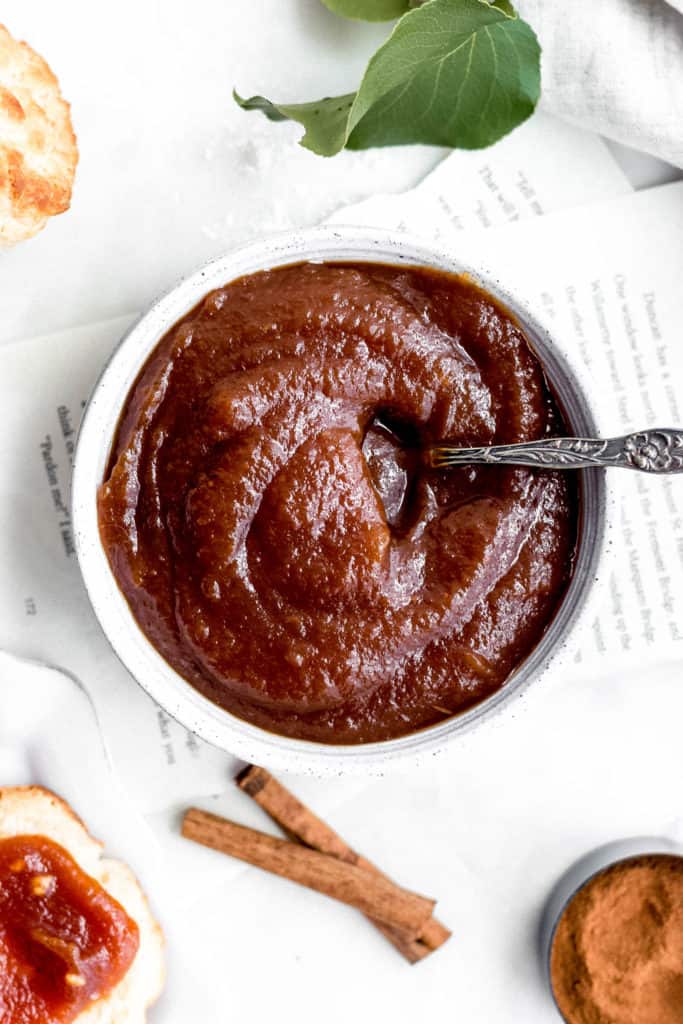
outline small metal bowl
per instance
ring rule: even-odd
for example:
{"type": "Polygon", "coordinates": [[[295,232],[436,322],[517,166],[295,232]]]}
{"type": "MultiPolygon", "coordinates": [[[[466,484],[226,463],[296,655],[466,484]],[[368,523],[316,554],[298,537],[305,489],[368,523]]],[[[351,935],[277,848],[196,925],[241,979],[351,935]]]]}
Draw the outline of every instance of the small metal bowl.
{"type": "Polygon", "coordinates": [[[540,945],[543,970],[550,995],[561,1019],[566,1022],[557,1002],[551,979],[551,958],[556,931],[565,912],[579,892],[594,878],[609,868],[638,857],[663,855],[683,858],[683,846],[665,837],[635,837],[609,843],[590,852],[570,867],[557,883],[546,905],[541,922],[540,945]]]}
{"type": "Polygon", "coordinates": [[[209,701],[172,669],[141,632],[113,575],[99,537],[96,494],[104,475],[121,410],[144,362],[163,335],[210,291],[249,273],[299,262],[347,261],[425,266],[460,274],[466,273],[501,302],[517,318],[538,355],[573,432],[577,436],[600,436],[599,403],[588,375],[568,358],[518,298],[511,296],[481,269],[405,236],[372,229],[325,227],[254,242],[216,259],[178,283],[146,312],[119,343],[95,387],[81,426],[74,466],[72,501],[76,547],[82,575],[95,612],[115,652],[137,681],[168,713],[199,736],[232,754],[276,769],[327,774],[353,770],[379,771],[398,760],[420,760],[423,755],[437,752],[517,698],[557,659],[581,621],[587,621],[604,553],[614,486],[601,469],[584,474],[579,542],[574,575],[558,612],[533,651],[498,692],[474,707],[439,724],[401,738],[356,746],[330,745],[297,740],[268,732],[232,715],[209,701]]]}

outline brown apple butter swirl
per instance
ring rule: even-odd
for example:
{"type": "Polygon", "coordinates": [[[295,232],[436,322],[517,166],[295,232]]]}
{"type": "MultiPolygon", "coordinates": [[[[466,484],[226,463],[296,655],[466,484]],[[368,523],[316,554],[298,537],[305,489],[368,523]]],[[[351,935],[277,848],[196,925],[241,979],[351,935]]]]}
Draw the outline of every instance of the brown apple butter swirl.
{"type": "Polygon", "coordinates": [[[526,441],[564,427],[540,366],[516,321],[471,281],[434,271],[367,264],[302,264],[251,275],[211,293],[160,341],[129,395],[99,498],[101,535],[114,572],[140,626],[160,652],[188,681],[225,709],[275,732],[326,742],[355,743],[394,737],[442,719],[490,695],[533,648],[556,609],[570,576],[577,529],[577,500],[570,477],[552,472],[481,466],[434,472],[420,459],[420,448],[443,439],[465,445],[526,441]]]}

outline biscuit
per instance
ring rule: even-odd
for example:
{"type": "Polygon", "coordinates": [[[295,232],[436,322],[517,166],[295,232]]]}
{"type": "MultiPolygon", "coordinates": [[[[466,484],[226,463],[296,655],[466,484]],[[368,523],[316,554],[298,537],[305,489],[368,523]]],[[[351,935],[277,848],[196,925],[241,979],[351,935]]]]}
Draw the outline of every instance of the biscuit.
{"type": "Polygon", "coordinates": [[[164,941],[160,927],[154,918],[139,883],[126,864],[102,857],[102,844],[91,836],[73,810],[64,801],[48,790],[37,786],[0,788],[0,839],[21,835],[42,835],[66,849],[80,867],[117,900],[139,927],[140,943],[135,959],[125,975],[109,994],[78,1015],[74,1024],[145,1024],[147,1010],[159,997],[164,981],[164,941]]]}
{"type": "Polygon", "coordinates": [[[15,40],[0,23],[0,246],[10,245],[33,236],[44,227],[50,217],[69,209],[78,151],[68,103],[62,98],[58,81],[46,62],[25,43],[15,40]]]}

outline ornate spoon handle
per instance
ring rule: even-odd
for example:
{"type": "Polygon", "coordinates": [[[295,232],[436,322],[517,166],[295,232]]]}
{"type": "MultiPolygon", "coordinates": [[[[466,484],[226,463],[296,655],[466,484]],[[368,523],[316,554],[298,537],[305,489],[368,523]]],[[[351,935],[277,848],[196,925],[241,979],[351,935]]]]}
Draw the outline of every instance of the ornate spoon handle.
{"type": "Polygon", "coordinates": [[[429,448],[427,455],[430,465],[435,468],[477,463],[503,465],[520,465],[556,469],[570,469],[620,467],[658,474],[683,472],[683,430],[664,428],[655,428],[611,439],[551,438],[525,443],[475,448],[460,448],[445,444],[429,448]]]}

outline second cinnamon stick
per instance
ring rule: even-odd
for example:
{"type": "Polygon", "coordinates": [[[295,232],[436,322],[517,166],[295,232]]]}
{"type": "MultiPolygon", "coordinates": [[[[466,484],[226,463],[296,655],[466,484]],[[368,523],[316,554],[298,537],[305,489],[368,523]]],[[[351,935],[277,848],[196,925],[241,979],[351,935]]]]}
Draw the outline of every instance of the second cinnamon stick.
{"type": "MultiPolygon", "coordinates": [[[[325,822],[317,816],[265,769],[255,765],[248,765],[236,778],[237,785],[257,802],[284,831],[308,847],[387,879],[377,867],[357,852],[325,822]]],[[[416,963],[437,949],[452,936],[450,930],[434,917],[429,917],[419,935],[412,939],[378,920],[372,921],[402,955],[411,963],[416,963]]]]}
{"type": "Polygon", "coordinates": [[[182,826],[182,834],[187,838],[240,859],[303,885],[354,907],[386,925],[399,930],[409,938],[417,938],[432,914],[435,901],[401,888],[380,875],[295,843],[242,826],[207,812],[193,808],[186,812],[182,826]]]}

